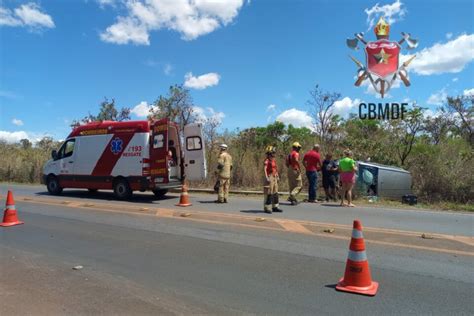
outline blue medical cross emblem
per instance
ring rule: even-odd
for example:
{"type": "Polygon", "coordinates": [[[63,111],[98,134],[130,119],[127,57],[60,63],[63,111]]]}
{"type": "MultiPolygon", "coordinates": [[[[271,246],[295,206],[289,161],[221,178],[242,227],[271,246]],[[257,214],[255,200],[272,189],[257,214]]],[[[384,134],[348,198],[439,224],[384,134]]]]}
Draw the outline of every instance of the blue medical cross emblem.
{"type": "Polygon", "coordinates": [[[122,150],[123,141],[118,137],[113,140],[112,139],[111,146],[111,150],[115,155],[119,154],[122,150]]]}

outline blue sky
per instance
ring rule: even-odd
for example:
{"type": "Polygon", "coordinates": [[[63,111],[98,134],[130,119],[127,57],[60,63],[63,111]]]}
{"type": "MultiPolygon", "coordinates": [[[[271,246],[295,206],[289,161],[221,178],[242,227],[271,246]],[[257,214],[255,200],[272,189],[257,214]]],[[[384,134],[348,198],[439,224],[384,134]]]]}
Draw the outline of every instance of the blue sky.
{"type": "Polygon", "coordinates": [[[408,69],[412,87],[401,86],[391,90],[386,102],[416,101],[434,113],[445,95],[474,94],[474,36],[473,31],[474,3],[467,0],[447,1],[356,1],[224,0],[220,1],[198,0],[71,0],[67,1],[53,0],[0,0],[0,138],[12,141],[27,137],[33,140],[46,134],[62,140],[68,135],[70,121],[97,111],[104,97],[115,98],[117,105],[135,108],[133,118],[139,118],[140,113],[172,84],[186,82],[191,91],[199,113],[208,117],[214,115],[221,119],[223,128],[233,129],[266,124],[277,119],[299,125],[310,125],[307,102],[309,90],[318,82],[322,88],[343,94],[336,110],[343,115],[356,110],[360,101],[381,102],[368,86],[353,87],[357,66],[348,58],[348,53],[363,61],[363,50],[352,51],[345,44],[345,39],[362,30],[367,40],[376,40],[369,22],[383,14],[391,23],[391,40],[399,40],[402,31],[411,33],[421,44],[413,51],[402,50],[403,55],[418,54],[408,69]]]}

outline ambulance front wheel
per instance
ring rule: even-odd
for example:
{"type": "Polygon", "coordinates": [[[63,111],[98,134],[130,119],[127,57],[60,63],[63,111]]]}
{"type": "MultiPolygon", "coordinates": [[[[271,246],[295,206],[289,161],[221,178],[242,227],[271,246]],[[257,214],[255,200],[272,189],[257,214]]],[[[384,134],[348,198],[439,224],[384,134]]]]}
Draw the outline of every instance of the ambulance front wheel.
{"type": "Polygon", "coordinates": [[[62,193],[63,189],[64,188],[60,187],[59,182],[57,177],[53,175],[51,175],[47,178],[47,182],[46,183],[48,192],[53,195],[58,195],[62,193]]]}
{"type": "Polygon", "coordinates": [[[163,198],[168,192],[168,190],[166,189],[154,189],[156,190],[152,190],[152,191],[157,198],[163,198]]]}
{"type": "Polygon", "coordinates": [[[123,178],[120,178],[114,181],[114,193],[117,199],[124,200],[129,199],[132,195],[132,191],[127,180],[123,178]]]}

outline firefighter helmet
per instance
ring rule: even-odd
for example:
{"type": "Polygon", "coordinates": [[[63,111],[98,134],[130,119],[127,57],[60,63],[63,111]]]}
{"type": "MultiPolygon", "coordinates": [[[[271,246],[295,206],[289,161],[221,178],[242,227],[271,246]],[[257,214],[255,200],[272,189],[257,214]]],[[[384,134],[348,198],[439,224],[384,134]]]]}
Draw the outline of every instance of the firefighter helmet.
{"type": "Polygon", "coordinates": [[[273,146],[267,146],[265,150],[266,152],[266,154],[274,154],[276,152],[276,148],[273,146]]]}

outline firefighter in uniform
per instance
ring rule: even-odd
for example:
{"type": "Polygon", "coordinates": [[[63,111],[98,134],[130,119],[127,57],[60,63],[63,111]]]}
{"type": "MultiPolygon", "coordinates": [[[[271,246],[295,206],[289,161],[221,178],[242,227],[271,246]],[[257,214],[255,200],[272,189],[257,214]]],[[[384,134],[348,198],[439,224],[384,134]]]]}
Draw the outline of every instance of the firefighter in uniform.
{"type": "Polygon", "coordinates": [[[264,173],[265,177],[264,184],[264,211],[270,214],[273,212],[283,212],[279,207],[279,202],[278,185],[279,177],[277,165],[275,159],[275,155],[276,149],[272,146],[268,146],[266,149],[266,153],[267,157],[264,163],[264,173]]]}
{"type": "Polygon", "coordinates": [[[291,153],[287,156],[286,165],[288,168],[288,175],[289,189],[290,195],[288,199],[292,205],[298,205],[297,196],[301,191],[302,187],[302,181],[301,170],[299,160],[299,152],[302,147],[299,142],[294,142],[292,145],[292,149],[291,153]]]}
{"type": "Polygon", "coordinates": [[[217,176],[218,176],[219,182],[218,199],[215,203],[227,203],[228,199],[230,183],[231,173],[233,167],[231,155],[227,152],[228,146],[225,144],[220,144],[220,153],[218,159],[218,164],[216,172],[217,176]]]}

